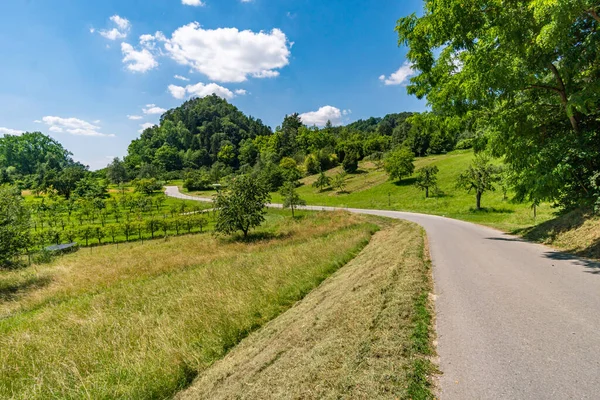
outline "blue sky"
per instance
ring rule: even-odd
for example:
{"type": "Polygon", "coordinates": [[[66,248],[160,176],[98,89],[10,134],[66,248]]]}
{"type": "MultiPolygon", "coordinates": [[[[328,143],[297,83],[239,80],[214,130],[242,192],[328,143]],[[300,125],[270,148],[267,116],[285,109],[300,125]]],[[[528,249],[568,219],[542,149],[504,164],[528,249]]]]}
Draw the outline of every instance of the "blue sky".
{"type": "Polygon", "coordinates": [[[105,166],[113,156],[125,156],[130,142],[138,136],[143,124],[157,124],[161,110],[177,106],[190,96],[215,92],[234,104],[245,113],[261,119],[273,128],[280,124],[285,114],[300,112],[307,124],[320,124],[328,118],[338,124],[394,112],[425,110],[425,103],[407,95],[405,85],[412,70],[405,63],[406,49],[398,47],[394,28],[397,18],[421,10],[422,0],[332,0],[111,0],[95,1],[73,0],[10,0],[0,4],[0,133],[17,134],[22,131],[40,131],[53,137],[74,153],[75,158],[95,169],[105,166]]]}

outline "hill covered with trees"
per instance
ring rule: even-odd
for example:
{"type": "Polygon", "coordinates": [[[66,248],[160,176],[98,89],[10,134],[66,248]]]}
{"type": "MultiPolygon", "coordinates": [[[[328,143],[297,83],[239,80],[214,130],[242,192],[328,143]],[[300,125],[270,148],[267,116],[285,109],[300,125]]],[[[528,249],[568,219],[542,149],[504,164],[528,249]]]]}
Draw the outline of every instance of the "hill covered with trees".
{"type": "Polygon", "coordinates": [[[22,189],[31,189],[35,191],[43,191],[53,188],[60,194],[69,197],[77,182],[83,178],[87,171],[87,167],[73,160],[72,154],[57,141],[39,132],[25,133],[19,136],[7,135],[0,138],[0,184],[15,184],[22,189]]]}

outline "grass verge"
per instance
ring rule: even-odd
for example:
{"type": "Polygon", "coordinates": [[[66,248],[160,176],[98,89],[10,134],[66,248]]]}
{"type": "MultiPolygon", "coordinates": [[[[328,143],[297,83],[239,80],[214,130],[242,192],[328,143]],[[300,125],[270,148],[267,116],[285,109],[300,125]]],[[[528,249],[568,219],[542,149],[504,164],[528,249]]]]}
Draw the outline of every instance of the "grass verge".
{"type": "Polygon", "coordinates": [[[433,332],[431,306],[427,297],[432,289],[430,266],[425,249],[425,234],[417,225],[402,221],[384,221],[386,227],[374,235],[369,244],[361,253],[293,307],[244,340],[225,357],[200,374],[191,387],[178,395],[177,399],[270,399],[291,398],[314,399],[377,399],[381,398],[430,399],[434,397],[431,377],[435,369],[429,358],[433,355],[432,340],[433,332]]]}
{"type": "Polygon", "coordinates": [[[246,244],[205,235],[194,235],[120,246],[109,246],[65,256],[52,264],[0,273],[0,288],[7,291],[7,297],[0,297],[1,314],[0,325],[0,398],[40,399],[53,398],[92,398],[163,399],[186,387],[196,376],[222,357],[247,335],[286,310],[353,257],[366,245],[377,227],[365,217],[340,213],[301,213],[302,217],[292,221],[287,212],[269,211],[267,224],[254,241],[246,244]]]}

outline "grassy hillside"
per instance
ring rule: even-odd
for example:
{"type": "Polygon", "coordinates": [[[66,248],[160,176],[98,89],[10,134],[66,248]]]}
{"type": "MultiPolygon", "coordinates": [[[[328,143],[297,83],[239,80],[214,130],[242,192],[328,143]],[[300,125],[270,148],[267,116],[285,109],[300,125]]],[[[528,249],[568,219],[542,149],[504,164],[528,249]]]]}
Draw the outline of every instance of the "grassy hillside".
{"type": "Polygon", "coordinates": [[[0,398],[42,399],[53,398],[112,398],[135,399],[166,398],[185,386],[197,375],[226,353],[249,333],[284,311],[357,254],[366,245],[377,228],[368,217],[338,213],[302,214],[301,218],[293,221],[286,212],[270,211],[266,224],[251,243],[239,243],[205,234],[174,237],[168,239],[87,249],[61,258],[48,265],[33,266],[22,270],[0,271],[0,347],[3,353],[0,368],[0,398]]]}
{"type": "Polygon", "coordinates": [[[392,226],[377,233],[366,248],[345,267],[339,270],[298,304],[247,338],[224,358],[202,373],[190,388],[179,395],[177,399],[333,399],[338,398],[381,399],[423,399],[432,398],[424,372],[432,370],[426,356],[433,352],[430,345],[431,319],[427,305],[427,294],[431,289],[429,264],[426,260],[423,231],[414,224],[398,221],[392,226]]]}
{"type": "Polygon", "coordinates": [[[555,219],[542,223],[534,227],[522,230],[517,232],[529,240],[551,245],[579,256],[596,259],[600,259],[600,217],[591,213],[580,210],[576,210],[567,214],[560,216],[555,219]]]}
{"type": "MultiPolygon", "coordinates": [[[[416,168],[428,165],[435,165],[439,167],[438,183],[442,192],[440,196],[426,199],[424,193],[414,186],[415,177],[405,178],[399,182],[389,182],[386,172],[370,162],[362,162],[357,174],[348,175],[346,193],[337,193],[331,189],[320,192],[311,186],[317,176],[308,177],[302,180],[303,185],[298,190],[300,195],[309,204],[348,207],[387,209],[435,214],[483,224],[508,231],[527,227],[552,218],[552,209],[546,204],[538,207],[536,220],[529,204],[514,204],[504,198],[502,191],[485,193],[482,202],[483,210],[475,211],[475,195],[455,187],[457,177],[471,162],[473,155],[471,151],[455,151],[448,154],[418,158],[415,163],[416,168]]],[[[326,172],[328,176],[333,176],[341,171],[340,167],[326,172]]],[[[273,202],[281,202],[281,197],[274,193],[273,202]]]]}

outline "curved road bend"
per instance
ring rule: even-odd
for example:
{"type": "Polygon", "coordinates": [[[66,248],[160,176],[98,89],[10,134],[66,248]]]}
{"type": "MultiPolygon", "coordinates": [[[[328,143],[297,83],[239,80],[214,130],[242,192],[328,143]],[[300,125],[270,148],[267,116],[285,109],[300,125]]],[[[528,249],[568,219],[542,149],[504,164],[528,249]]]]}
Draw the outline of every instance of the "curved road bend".
{"type": "MultiPolygon", "coordinates": [[[[440,368],[443,373],[439,380],[441,399],[600,399],[600,299],[600,264],[555,251],[545,246],[529,243],[487,227],[437,216],[392,211],[349,208],[345,211],[402,219],[420,224],[427,232],[432,260],[436,299],[436,322],[440,368]]],[[[166,187],[166,195],[189,200],[211,201],[179,193],[178,187],[166,187]]],[[[311,210],[336,210],[332,207],[307,206],[311,210]]]]}

